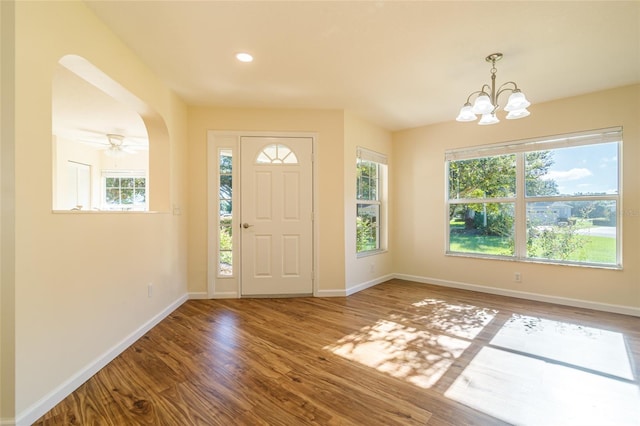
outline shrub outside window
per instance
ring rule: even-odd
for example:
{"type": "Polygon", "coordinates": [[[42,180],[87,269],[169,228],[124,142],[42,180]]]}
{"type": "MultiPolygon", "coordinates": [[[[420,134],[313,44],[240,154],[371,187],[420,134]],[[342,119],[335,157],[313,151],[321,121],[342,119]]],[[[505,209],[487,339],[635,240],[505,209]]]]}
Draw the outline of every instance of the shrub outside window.
{"type": "Polygon", "coordinates": [[[446,250],[448,254],[455,254],[557,263],[621,268],[620,220],[620,169],[622,138],[622,128],[595,131],[450,151],[446,153],[448,229],[446,250]]]}

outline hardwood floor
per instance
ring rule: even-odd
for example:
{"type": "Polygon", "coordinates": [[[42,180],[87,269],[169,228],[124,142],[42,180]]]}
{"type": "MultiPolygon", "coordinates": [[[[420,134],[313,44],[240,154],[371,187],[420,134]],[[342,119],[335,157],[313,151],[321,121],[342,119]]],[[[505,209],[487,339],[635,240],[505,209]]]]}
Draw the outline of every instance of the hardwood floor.
{"type": "Polygon", "coordinates": [[[397,280],[393,280],[345,298],[189,300],[34,424],[41,425],[350,425],[590,424],[640,424],[640,394],[638,376],[640,364],[640,318],[489,295],[397,280]]]}

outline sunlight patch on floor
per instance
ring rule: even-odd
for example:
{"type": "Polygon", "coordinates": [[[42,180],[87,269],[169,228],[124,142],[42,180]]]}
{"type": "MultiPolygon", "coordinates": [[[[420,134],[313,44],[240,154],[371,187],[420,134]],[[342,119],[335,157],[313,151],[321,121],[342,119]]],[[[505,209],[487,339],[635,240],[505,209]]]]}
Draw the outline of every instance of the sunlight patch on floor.
{"type": "Polygon", "coordinates": [[[379,320],[374,325],[365,327],[358,332],[344,337],[335,344],[323,348],[335,354],[373,368],[392,376],[404,379],[422,388],[428,388],[435,384],[469,345],[468,341],[448,336],[434,334],[395,322],[386,320],[379,320]]]}
{"type": "Polygon", "coordinates": [[[482,308],[466,304],[453,304],[438,299],[428,298],[412,304],[413,307],[419,308],[420,315],[419,320],[425,323],[428,328],[438,330],[450,335],[466,339],[474,339],[495,316],[498,312],[497,310],[482,308]]]}
{"type": "Polygon", "coordinates": [[[446,392],[445,396],[497,418],[513,424],[524,425],[637,425],[640,418],[640,391],[637,384],[624,380],[618,380],[578,369],[546,362],[540,359],[485,346],[460,375],[446,392]]]}
{"type": "Polygon", "coordinates": [[[422,388],[430,388],[439,381],[460,355],[468,348],[472,341],[496,315],[498,311],[465,304],[453,304],[431,297],[412,304],[410,309],[401,313],[391,313],[387,319],[380,319],[374,324],[342,338],[335,344],[324,348],[346,359],[355,361],[395,377],[401,378],[422,388]]]}
{"type": "Polygon", "coordinates": [[[490,342],[492,346],[500,347],[560,362],[629,380],[634,379],[624,338],[621,333],[569,323],[550,320],[530,316],[514,315],[505,324],[490,342]]]}

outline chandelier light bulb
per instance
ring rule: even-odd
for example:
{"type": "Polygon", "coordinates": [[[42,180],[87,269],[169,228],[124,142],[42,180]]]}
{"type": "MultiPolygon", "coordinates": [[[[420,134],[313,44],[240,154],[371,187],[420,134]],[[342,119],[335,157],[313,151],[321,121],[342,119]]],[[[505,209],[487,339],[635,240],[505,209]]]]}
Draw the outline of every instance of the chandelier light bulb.
{"type": "Polygon", "coordinates": [[[528,101],[523,93],[519,90],[515,90],[510,96],[507,104],[504,109],[505,111],[509,112],[524,109],[531,105],[529,101],[528,101]]]}
{"type": "Polygon", "coordinates": [[[487,94],[482,94],[477,97],[473,106],[473,112],[476,114],[488,114],[492,112],[495,108],[491,101],[491,100],[487,94]]]}
{"type": "Polygon", "coordinates": [[[511,111],[507,114],[506,119],[517,119],[526,117],[530,115],[530,113],[526,108],[522,108],[522,109],[511,111]]]}
{"type": "Polygon", "coordinates": [[[472,107],[470,103],[466,103],[461,109],[459,114],[456,120],[462,122],[475,121],[477,118],[476,114],[472,111],[472,107]]]}
{"type": "Polygon", "coordinates": [[[496,124],[500,122],[500,121],[496,116],[494,113],[486,113],[488,114],[483,114],[481,119],[478,124],[481,125],[487,125],[496,124]]]}

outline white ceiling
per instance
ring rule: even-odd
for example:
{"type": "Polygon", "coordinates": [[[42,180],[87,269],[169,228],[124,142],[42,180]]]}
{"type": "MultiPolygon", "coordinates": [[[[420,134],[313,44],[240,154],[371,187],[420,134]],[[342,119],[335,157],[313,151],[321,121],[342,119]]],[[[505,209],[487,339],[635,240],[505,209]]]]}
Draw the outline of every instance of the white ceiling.
{"type": "Polygon", "coordinates": [[[55,137],[69,140],[93,144],[95,149],[103,149],[109,146],[107,135],[112,134],[124,136],[126,146],[148,146],[148,137],[145,125],[141,117],[136,111],[113,98],[60,64],[59,63],[54,72],[52,82],[52,130],[55,137]]]}
{"type": "Polygon", "coordinates": [[[533,104],[556,99],[640,82],[640,2],[592,1],[547,2],[529,1],[494,2],[472,1],[87,1],[88,6],[162,79],[190,105],[247,107],[346,109],[390,130],[410,128],[454,119],[469,93],[490,82],[489,65],[484,59],[489,53],[502,52],[506,56],[497,65],[497,83],[514,80],[533,104]],[[252,64],[240,63],[233,56],[240,51],[250,52],[256,58],[252,64]]]}

